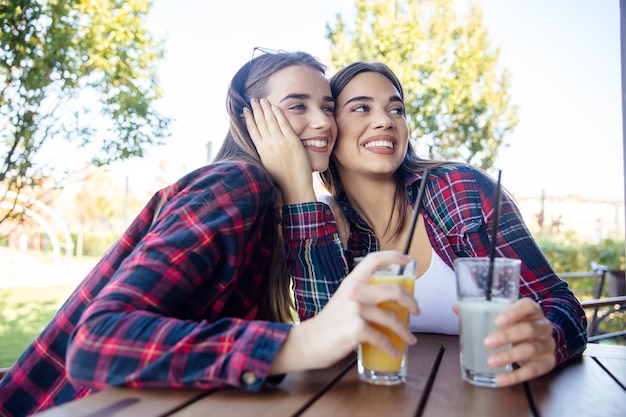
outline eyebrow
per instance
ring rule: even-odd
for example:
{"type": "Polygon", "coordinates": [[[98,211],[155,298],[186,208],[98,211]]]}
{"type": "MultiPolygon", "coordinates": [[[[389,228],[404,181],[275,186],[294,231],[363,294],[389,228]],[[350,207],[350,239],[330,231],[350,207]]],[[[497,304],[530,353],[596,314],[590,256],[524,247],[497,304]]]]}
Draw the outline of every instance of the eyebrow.
{"type": "MultiPolygon", "coordinates": [[[[374,100],[372,97],[366,96],[356,96],[346,101],[346,102],[343,107],[344,107],[353,102],[358,101],[363,101],[370,102],[374,100]]],[[[403,100],[398,96],[394,95],[389,98],[389,102],[399,102],[403,104],[403,100]]]]}
{"type": "Polygon", "coordinates": [[[346,102],[343,107],[344,107],[353,102],[358,101],[369,101],[367,102],[373,101],[373,99],[372,97],[364,96],[356,96],[346,101],[346,102]]]}
{"type": "MultiPolygon", "coordinates": [[[[289,94],[279,101],[283,102],[287,100],[292,99],[306,100],[311,98],[312,97],[308,94],[299,94],[295,93],[293,94],[289,94]]],[[[331,96],[324,96],[323,99],[324,102],[335,102],[335,99],[331,96]]]]}

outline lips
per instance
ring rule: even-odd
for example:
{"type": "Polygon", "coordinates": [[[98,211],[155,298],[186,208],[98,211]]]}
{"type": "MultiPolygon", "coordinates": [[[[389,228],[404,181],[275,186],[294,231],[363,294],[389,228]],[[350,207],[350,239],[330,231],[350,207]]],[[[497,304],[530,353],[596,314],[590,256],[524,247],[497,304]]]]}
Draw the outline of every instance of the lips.
{"type": "Polygon", "coordinates": [[[393,149],[395,144],[391,141],[383,140],[374,140],[376,141],[371,141],[365,144],[364,147],[367,148],[381,147],[393,149]]]}
{"type": "Polygon", "coordinates": [[[319,152],[324,153],[328,152],[329,148],[330,142],[329,138],[325,136],[319,136],[317,137],[302,139],[301,141],[304,147],[308,150],[314,152],[319,152]]]}
{"type": "Polygon", "coordinates": [[[397,144],[396,138],[390,135],[376,135],[365,140],[362,144],[363,147],[370,151],[377,153],[391,153],[394,149],[397,144]]]}
{"type": "Polygon", "coordinates": [[[326,139],[305,139],[307,140],[302,140],[302,142],[305,147],[318,148],[324,148],[328,146],[329,141],[326,139]]]}

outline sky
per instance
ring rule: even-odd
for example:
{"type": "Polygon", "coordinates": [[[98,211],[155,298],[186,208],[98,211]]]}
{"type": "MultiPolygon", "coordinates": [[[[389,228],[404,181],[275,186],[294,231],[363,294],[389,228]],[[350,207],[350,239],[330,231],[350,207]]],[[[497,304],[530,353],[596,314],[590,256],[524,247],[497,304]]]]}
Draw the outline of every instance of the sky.
{"type": "MultiPolygon", "coordinates": [[[[501,49],[500,65],[511,70],[512,102],[519,107],[519,123],[512,134],[506,137],[507,147],[501,150],[495,167],[502,170],[502,183],[514,194],[521,197],[574,195],[592,199],[623,200],[624,182],[622,140],[619,0],[481,0],[481,5],[491,45],[501,49]]],[[[124,164],[117,170],[130,178],[130,187],[157,187],[149,181],[175,182],[181,175],[207,163],[207,142],[213,142],[213,153],[219,147],[227,129],[225,102],[227,85],[238,68],[249,60],[255,46],[291,50],[304,50],[324,60],[331,45],[325,36],[327,23],[333,24],[338,13],[348,22],[354,15],[354,0],[327,0],[305,1],[283,0],[234,0],[223,2],[209,2],[205,0],[155,0],[147,22],[154,37],[165,39],[166,56],[159,64],[159,75],[164,96],[157,104],[158,110],[175,118],[166,146],[151,150],[144,160],[124,164]]],[[[467,5],[467,0],[455,0],[460,10],[467,5]]]]}

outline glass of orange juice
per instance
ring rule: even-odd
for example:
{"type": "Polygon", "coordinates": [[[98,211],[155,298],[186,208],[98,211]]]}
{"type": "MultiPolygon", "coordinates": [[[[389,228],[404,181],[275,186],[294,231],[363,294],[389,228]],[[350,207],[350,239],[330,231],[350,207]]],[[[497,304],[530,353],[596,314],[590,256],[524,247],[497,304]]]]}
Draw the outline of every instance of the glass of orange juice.
{"type": "MultiPolygon", "coordinates": [[[[407,355],[408,347],[395,333],[388,329],[372,323],[374,328],[385,334],[403,355],[399,358],[390,356],[379,349],[367,343],[360,344],[358,348],[357,366],[359,378],[366,382],[377,385],[394,385],[404,383],[406,379],[407,355]]],[[[413,294],[414,284],[416,277],[416,262],[412,260],[406,265],[393,264],[385,265],[378,268],[369,280],[369,284],[394,284],[399,285],[406,289],[409,293],[413,294]]],[[[392,311],[408,326],[409,322],[409,311],[394,301],[378,304],[379,307],[392,311]]]]}

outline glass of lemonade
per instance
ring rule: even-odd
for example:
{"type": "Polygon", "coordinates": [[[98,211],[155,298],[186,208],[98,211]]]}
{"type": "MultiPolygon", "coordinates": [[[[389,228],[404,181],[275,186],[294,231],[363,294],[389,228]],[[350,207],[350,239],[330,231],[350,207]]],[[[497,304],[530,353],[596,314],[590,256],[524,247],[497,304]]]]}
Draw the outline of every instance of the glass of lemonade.
{"type": "Polygon", "coordinates": [[[506,309],[518,299],[521,261],[517,259],[495,258],[492,267],[490,257],[475,257],[473,258],[458,258],[454,261],[455,273],[457,280],[457,295],[460,317],[460,353],[461,371],[463,379],[477,386],[496,387],[496,375],[513,370],[511,364],[498,368],[491,368],[487,363],[487,358],[496,352],[511,348],[507,346],[492,350],[485,347],[483,341],[486,336],[499,328],[495,324],[495,317],[506,309]],[[492,280],[488,278],[492,269],[492,280]]]}
{"type": "MultiPolygon", "coordinates": [[[[400,337],[388,329],[375,324],[371,325],[386,335],[391,341],[403,354],[401,358],[396,358],[367,343],[359,344],[357,362],[358,374],[360,379],[369,383],[377,385],[394,385],[402,383],[406,380],[407,352],[407,347],[400,337]]],[[[412,294],[416,277],[416,262],[412,259],[401,272],[402,266],[397,264],[384,265],[378,268],[369,280],[369,284],[398,284],[412,294]]],[[[395,302],[384,302],[377,306],[394,312],[408,327],[409,321],[409,311],[395,302]]]]}

